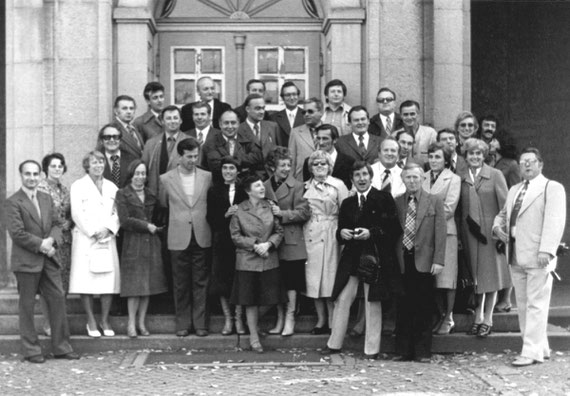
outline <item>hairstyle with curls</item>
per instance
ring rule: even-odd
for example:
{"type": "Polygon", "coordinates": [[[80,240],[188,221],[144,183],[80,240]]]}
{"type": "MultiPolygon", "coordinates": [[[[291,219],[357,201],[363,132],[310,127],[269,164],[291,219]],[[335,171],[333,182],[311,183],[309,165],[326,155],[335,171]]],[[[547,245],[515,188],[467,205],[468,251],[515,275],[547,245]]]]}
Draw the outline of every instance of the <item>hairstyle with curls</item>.
{"type": "Polygon", "coordinates": [[[63,154],[56,152],[57,153],[52,153],[48,154],[42,159],[42,163],[41,167],[43,172],[47,175],[49,166],[50,166],[52,161],[55,159],[61,160],[60,161],[63,166],[63,173],[67,172],[67,166],[63,154]]]}
{"type": "Polygon", "coordinates": [[[250,192],[252,184],[262,180],[260,176],[256,174],[249,174],[249,175],[245,177],[245,179],[241,182],[241,186],[246,192],[250,192]]]}
{"type": "Polygon", "coordinates": [[[312,168],[315,161],[324,159],[327,162],[328,166],[328,175],[331,175],[333,166],[331,155],[326,152],[322,150],[315,150],[309,157],[308,162],[309,170],[312,175],[312,168]]]}
{"type": "Polygon", "coordinates": [[[95,158],[99,160],[104,161],[106,160],[104,154],[97,150],[92,150],[85,155],[82,160],[82,166],[86,173],[89,173],[90,166],[90,162],[92,158],[95,158]]]}
{"type": "Polygon", "coordinates": [[[266,159],[266,164],[272,169],[276,169],[280,161],[284,160],[288,160],[292,162],[292,157],[290,152],[286,147],[277,146],[271,151],[270,151],[266,159]]]}
{"type": "Polygon", "coordinates": [[[150,100],[150,97],[153,93],[158,92],[164,92],[165,90],[164,86],[159,82],[150,82],[145,85],[143,92],[143,95],[146,100],[150,100]]]}
{"type": "Polygon", "coordinates": [[[468,138],[464,143],[462,147],[463,152],[464,151],[465,155],[470,152],[476,150],[481,150],[483,154],[484,157],[487,157],[489,151],[489,147],[487,143],[486,143],[480,139],[474,138],[468,138]]]}

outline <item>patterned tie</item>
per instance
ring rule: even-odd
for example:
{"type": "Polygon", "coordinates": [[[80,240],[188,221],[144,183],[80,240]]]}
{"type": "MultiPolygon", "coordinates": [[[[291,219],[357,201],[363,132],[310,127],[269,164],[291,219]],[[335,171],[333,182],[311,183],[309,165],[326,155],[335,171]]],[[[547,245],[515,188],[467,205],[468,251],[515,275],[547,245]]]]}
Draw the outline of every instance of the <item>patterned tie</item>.
{"type": "Polygon", "coordinates": [[[135,141],[138,147],[142,149],[142,146],[140,141],[136,133],[135,129],[132,125],[128,124],[127,127],[127,129],[128,131],[135,141]]]}
{"type": "Polygon", "coordinates": [[[233,156],[235,151],[235,143],[236,145],[235,139],[229,138],[228,141],[228,151],[230,156],[233,156]]]}
{"type": "Polygon", "coordinates": [[[38,200],[37,199],[37,195],[36,193],[32,193],[31,198],[31,200],[35,207],[37,211],[38,216],[41,220],[41,212],[38,200]]]}
{"type": "Polygon", "coordinates": [[[255,136],[258,141],[260,141],[260,132],[259,123],[255,123],[257,124],[254,124],[254,130],[255,136]]]}
{"type": "Polygon", "coordinates": [[[403,244],[406,249],[411,250],[414,248],[414,244],[416,229],[416,217],[417,213],[416,208],[415,196],[411,195],[409,199],[408,207],[406,215],[404,233],[403,244]]]}
{"type": "Polygon", "coordinates": [[[173,137],[168,137],[167,140],[167,146],[168,156],[170,157],[172,153],[173,149],[175,145],[175,138],[173,137]]]}
{"type": "Polygon", "coordinates": [[[111,159],[113,163],[112,168],[112,180],[114,184],[118,187],[119,187],[120,181],[120,167],[119,156],[117,155],[113,155],[112,154],[111,159]]]}
{"type": "Polygon", "coordinates": [[[361,154],[364,157],[366,153],[366,148],[364,144],[364,137],[363,135],[359,135],[358,139],[359,141],[358,147],[361,154]]]}
{"type": "Polygon", "coordinates": [[[450,169],[454,174],[456,170],[456,161],[452,159],[451,162],[450,169]]]}
{"type": "Polygon", "coordinates": [[[391,173],[389,169],[385,169],[384,174],[384,178],[383,176],[381,190],[387,192],[391,193],[391,173]]]}
{"type": "Polygon", "coordinates": [[[200,144],[201,146],[203,143],[203,139],[204,141],[203,137],[204,139],[203,133],[201,130],[198,134],[198,141],[200,144]]]}
{"type": "Polygon", "coordinates": [[[360,204],[359,208],[361,212],[362,211],[364,210],[364,206],[366,202],[366,198],[364,194],[361,194],[360,197],[360,204]]]}
{"type": "Polygon", "coordinates": [[[391,133],[392,127],[390,116],[386,117],[386,124],[385,126],[386,132],[390,137],[391,133]]]}
{"type": "Polygon", "coordinates": [[[524,199],[528,186],[529,182],[525,179],[524,184],[519,193],[513,206],[513,207],[510,218],[510,226],[511,228],[515,226],[516,225],[516,221],[524,199]]]}

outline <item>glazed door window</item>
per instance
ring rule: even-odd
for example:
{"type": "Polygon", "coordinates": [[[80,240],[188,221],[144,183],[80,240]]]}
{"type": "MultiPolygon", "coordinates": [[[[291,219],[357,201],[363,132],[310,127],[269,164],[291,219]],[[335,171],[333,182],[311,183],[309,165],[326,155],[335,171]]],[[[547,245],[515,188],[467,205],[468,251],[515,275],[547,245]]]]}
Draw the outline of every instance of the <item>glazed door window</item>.
{"type": "Polygon", "coordinates": [[[266,83],[266,92],[265,97],[267,110],[280,110],[283,106],[283,102],[279,94],[281,86],[288,81],[293,81],[300,91],[300,100],[303,100],[308,89],[308,47],[278,46],[280,47],[256,47],[256,56],[255,61],[256,73],[256,77],[266,83]]]}
{"type": "Polygon", "coordinates": [[[172,47],[171,50],[172,61],[171,102],[177,105],[183,105],[198,100],[199,98],[196,88],[196,83],[199,78],[203,76],[208,76],[213,79],[216,87],[216,97],[221,100],[224,100],[225,77],[224,68],[224,47],[172,47]]]}

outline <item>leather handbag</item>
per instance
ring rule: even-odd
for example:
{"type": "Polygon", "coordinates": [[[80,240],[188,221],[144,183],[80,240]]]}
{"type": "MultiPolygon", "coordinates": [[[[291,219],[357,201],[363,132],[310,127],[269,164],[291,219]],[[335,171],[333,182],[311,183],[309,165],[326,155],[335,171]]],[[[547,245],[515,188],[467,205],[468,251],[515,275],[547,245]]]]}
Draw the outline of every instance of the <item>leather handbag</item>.
{"type": "Polygon", "coordinates": [[[373,241],[372,243],[373,249],[367,249],[368,251],[364,250],[360,255],[359,264],[357,268],[357,276],[359,280],[368,284],[375,284],[379,282],[380,278],[380,269],[381,269],[378,252],[376,245],[373,241]]]}

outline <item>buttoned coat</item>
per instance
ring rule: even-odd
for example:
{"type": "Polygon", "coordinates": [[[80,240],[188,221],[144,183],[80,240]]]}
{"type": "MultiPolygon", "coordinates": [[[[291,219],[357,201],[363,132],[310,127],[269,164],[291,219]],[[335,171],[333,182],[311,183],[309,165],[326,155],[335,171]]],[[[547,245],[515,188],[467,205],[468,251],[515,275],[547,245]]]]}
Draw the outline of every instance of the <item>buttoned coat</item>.
{"type": "Polygon", "coordinates": [[[304,260],[307,258],[306,249],[303,231],[303,224],[310,218],[310,210],[308,202],[303,196],[304,192],[304,183],[298,181],[290,175],[279,187],[276,192],[273,189],[272,184],[270,179],[265,182],[266,198],[276,203],[281,210],[281,215],[280,222],[284,230],[284,235],[283,240],[279,247],[278,254],[280,260],[294,261],[295,260],[304,260]]]}
{"type": "Polygon", "coordinates": [[[211,229],[206,219],[207,209],[207,193],[212,184],[212,177],[210,172],[203,170],[199,168],[195,168],[195,176],[194,193],[192,202],[188,202],[188,198],[182,186],[182,180],[179,173],[179,169],[175,168],[160,176],[160,200],[162,207],[169,207],[168,242],[168,249],[181,251],[186,249],[190,243],[193,234],[197,243],[202,248],[207,248],[211,247],[211,229]]]}
{"type": "MultiPolygon", "coordinates": [[[[414,260],[417,271],[425,273],[431,271],[432,264],[445,265],[446,233],[447,235],[446,217],[442,200],[438,197],[421,190],[416,194],[419,195],[416,205],[416,232],[414,242],[414,260]]],[[[400,196],[395,199],[401,226],[404,231],[398,240],[396,248],[396,252],[402,273],[405,271],[405,267],[403,253],[403,236],[405,232],[405,226],[408,203],[408,193],[400,196]]]]}
{"type": "Polygon", "coordinates": [[[163,131],[163,126],[151,110],[150,109],[142,115],[138,117],[133,121],[133,125],[137,128],[145,142],[156,136],[160,135],[163,131]]]}
{"type": "MultiPolygon", "coordinates": [[[[277,138],[277,145],[285,147],[289,147],[288,146],[290,135],[292,128],[290,124],[286,109],[270,114],[270,120],[278,124],[279,132],[277,138]]],[[[293,128],[300,126],[304,124],[304,119],[301,108],[298,108],[296,114],[293,124],[293,128]]]]}
{"type": "MultiPolygon", "coordinates": [[[[44,238],[53,237],[56,244],[61,240],[62,234],[61,225],[49,194],[37,190],[37,198],[41,213],[41,219],[36,208],[24,191],[20,189],[6,201],[7,228],[13,242],[11,256],[11,270],[15,272],[42,272],[46,256],[40,253],[40,247],[44,238]]],[[[56,255],[53,260],[59,265],[56,255]]]]}
{"type": "MultiPolygon", "coordinates": [[[[516,220],[517,233],[516,238],[516,257],[518,265],[525,268],[538,268],[538,252],[550,253],[554,258],[548,265],[548,270],[553,270],[557,263],[556,252],[563,235],[566,221],[566,195],[564,187],[556,181],[549,181],[544,175],[540,174],[529,185],[516,220]]],[[[510,234],[509,227],[513,208],[517,194],[522,186],[522,182],[509,189],[505,204],[494,220],[493,228],[500,227],[505,233],[510,234]]],[[[507,246],[507,257],[510,257],[511,246],[509,242],[507,246]]]]}
{"type": "Polygon", "coordinates": [[[355,161],[365,161],[372,164],[378,161],[378,156],[380,149],[381,138],[377,136],[369,134],[368,144],[364,156],[360,151],[353,134],[351,132],[350,134],[339,137],[335,145],[337,150],[338,151],[355,159],[355,161]]]}
{"type": "Polygon", "coordinates": [[[72,249],[69,294],[114,294],[120,292],[120,283],[119,262],[115,237],[119,229],[119,220],[115,204],[115,198],[118,188],[110,181],[103,179],[102,192],[98,190],[94,182],[88,174],[71,184],[70,192],[71,210],[72,218],[75,224],[72,234],[73,241],[72,249]],[[108,229],[112,234],[109,242],[113,271],[100,274],[95,274],[90,271],[90,261],[94,253],[93,248],[95,242],[92,236],[103,228],[108,229]]]}
{"type": "Polygon", "coordinates": [[[484,164],[473,182],[468,171],[462,175],[461,198],[461,226],[462,240],[465,244],[470,267],[475,283],[477,293],[493,292],[511,286],[511,282],[505,256],[497,253],[495,243],[492,239],[492,230],[494,219],[504,205],[507,194],[507,185],[502,172],[484,164]],[[467,219],[470,212],[468,206],[477,203],[470,203],[469,189],[473,187],[478,197],[481,210],[481,232],[487,239],[487,244],[481,243],[469,230],[467,219]]]}
{"type": "MultiPolygon", "coordinates": [[[[147,165],[147,186],[154,196],[159,196],[159,188],[160,166],[163,142],[166,138],[166,133],[163,133],[150,139],[145,145],[142,157],[143,162],[147,165]]],[[[179,132],[176,139],[175,144],[168,160],[167,172],[177,167],[180,157],[177,151],[177,147],[179,142],[190,137],[187,133],[179,132]]]]}
{"type": "Polygon", "coordinates": [[[268,201],[263,200],[258,203],[258,208],[254,208],[249,198],[238,205],[238,210],[233,216],[230,223],[230,232],[232,240],[236,247],[236,270],[260,272],[278,268],[279,262],[277,250],[283,238],[283,228],[278,220],[272,213],[271,206],[268,201]],[[271,242],[273,246],[268,250],[268,257],[260,257],[254,250],[254,245],[265,242],[271,242]]]}
{"type": "Polygon", "coordinates": [[[303,181],[303,165],[305,160],[314,152],[316,148],[314,140],[311,134],[309,126],[305,124],[291,130],[288,147],[292,158],[292,168],[293,176],[299,181],[303,181]]]}

